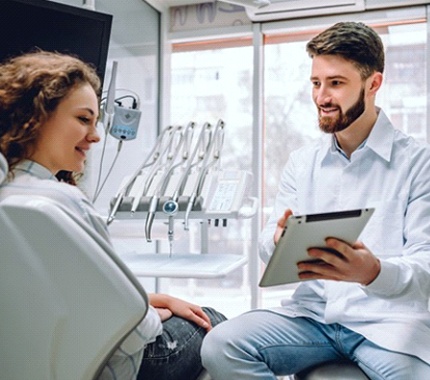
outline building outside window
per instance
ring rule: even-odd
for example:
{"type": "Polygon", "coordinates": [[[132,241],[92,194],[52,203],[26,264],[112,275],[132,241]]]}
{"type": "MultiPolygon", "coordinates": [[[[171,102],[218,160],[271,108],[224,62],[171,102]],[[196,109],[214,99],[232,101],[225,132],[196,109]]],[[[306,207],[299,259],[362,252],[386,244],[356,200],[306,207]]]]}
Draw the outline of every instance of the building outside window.
{"type": "MultiPolygon", "coordinates": [[[[221,117],[226,123],[222,167],[244,170],[252,170],[252,146],[252,131],[253,47],[241,39],[236,44],[230,40],[220,40],[216,48],[212,42],[206,50],[201,42],[197,51],[190,50],[186,45],[176,44],[171,55],[171,122],[185,124],[192,119],[201,124],[207,121],[215,123],[221,117]]],[[[261,205],[264,219],[263,224],[270,214],[282,169],[291,151],[311,142],[320,136],[316,118],[316,109],[311,98],[310,68],[311,60],[306,54],[305,45],[312,36],[320,32],[323,28],[292,33],[270,33],[264,37],[264,94],[261,98],[263,102],[264,120],[263,184],[261,205]]],[[[386,64],[384,84],[378,95],[377,104],[382,107],[397,128],[421,141],[427,141],[427,50],[427,24],[426,20],[394,22],[388,20],[382,24],[367,23],[376,29],[381,36],[386,48],[386,64]]],[[[206,304],[214,305],[231,317],[249,309],[248,271],[242,267],[225,278],[218,280],[166,280],[166,285],[173,291],[181,292],[190,290],[206,304]]],[[[228,227],[210,231],[210,254],[229,251],[233,254],[247,254],[250,242],[249,222],[233,220],[228,227]]],[[[261,306],[278,306],[281,293],[292,286],[268,288],[261,292],[261,306]]]]}

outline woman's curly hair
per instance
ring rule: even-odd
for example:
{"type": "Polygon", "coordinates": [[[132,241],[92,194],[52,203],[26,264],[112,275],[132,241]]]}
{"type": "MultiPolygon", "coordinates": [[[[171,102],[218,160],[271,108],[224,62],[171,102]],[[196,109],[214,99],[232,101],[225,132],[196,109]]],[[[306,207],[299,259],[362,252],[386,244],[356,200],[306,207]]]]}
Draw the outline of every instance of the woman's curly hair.
{"type": "MultiPolygon", "coordinates": [[[[31,157],[40,128],[45,123],[61,101],[76,87],[87,83],[91,85],[97,95],[100,96],[101,83],[95,69],[90,65],[73,56],[59,53],[38,50],[9,59],[0,65],[0,152],[6,157],[11,173],[16,165],[23,160],[31,157]]],[[[57,174],[57,178],[75,185],[74,173],[61,171],[57,174]]]]}

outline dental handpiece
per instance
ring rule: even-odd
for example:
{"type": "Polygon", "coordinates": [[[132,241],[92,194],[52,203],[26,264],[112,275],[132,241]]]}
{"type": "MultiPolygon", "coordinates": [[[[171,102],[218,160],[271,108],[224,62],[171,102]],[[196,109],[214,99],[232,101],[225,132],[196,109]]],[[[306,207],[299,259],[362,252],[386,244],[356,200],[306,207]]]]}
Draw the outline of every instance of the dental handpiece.
{"type": "Polygon", "coordinates": [[[168,147],[167,145],[164,150],[160,154],[160,151],[157,152],[157,155],[154,159],[151,170],[148,173],[146,180],[142,180],[139,184],[139,188],[136,191],[135,196],[132,203],[131,212],[132,216],[135,213],[140,203],[140,199],[147,194],[150,187],[157,173],[161,169],[163,165],[160,163],[162,155],[167,151],[168,147]]]}
{"type": "Polygon", "coordinates": [[[145,236],[147,241],[150,242],[152,241],[151,232],[153,221],[155,217],[155,213],[158,203],[158,197],[154,195],[151,199],[149,207],[145,224],[145,236]]]}
{"type": "Polygon", "coordinates": [[[124,192],[122,192],[118,194],[118,195],[114,205],[111,210],[107,219],[107,225],[110,225],[113,221],[115,218],[116,213],[122,201],[124,196],[124,192]]]}
{"type": "Polygon", "coordinates": [[[178,203],[172,200],[170,201],[166,201],[163,206],[163,211],[167,216],[168,214],[168,231],[169,253],[169,257],[173,256],[172,255],[173,250],[174,232],[174,217],[178,211],[178,203]]]}
{"type": "Polygon", "coordinates": [[[217,150],[215,156],[219,157],[221,146],[222,148],[224,122],[220,119],[217,124],[214,132],[212,137],[207,146],[202,165],[199,175],[192,194],[191,195],[186,208],[184,220],[184,229],[187,230],[189,229],[189,217],[193,207],[194,207],[194,203],[200,193],[204,183],[206,175],[210,167],[215,161],[215,160],[211,163],[208,164],[209,156],[213,149],[217,150]]]}
{"type": "Polygon", "coordinates": [[[188,174],[192,165],[192,161],[194,160],[196,148],[190,157],[191,144],[194,131],[195,123],[191,121],[187,126],[184,133],[183,140],[182,165],[180,163],[176,165],[172,168],[174,169],[178,166],[183,166],[183,171],[181,176],[171,197],[170,200],[165,201],[163,208],[171,209],[172,205],[166,203],[170,202],[174,202],[176,205],[176,212],[179,208],[179,205],[177,203],[180,195],[182,194],[188,174]]]}
{"type": "Polygon", "coordinates": [[[111,210],[108,217],[107,221],[107,225],[111,224],[115,218],[115,216],[121,203],[123,199],[130,187],[134,182],[136,178],[140,175],[142,170],[146,167],[151,165],[157,161],[159,154],[157,151],[157,149],[160,145],[167,131],[173,128],[169,126],[163,130],[153,148],[148,155],[144,161],[134,174],[130,178],[124,186],[120,190],[114,205],[111,210]],[[148,163],[150,157],[153,157],[153,163],[148,163]]]}
{"type": "Polygon", "coordinates": [[[150,201],[148,212],[145,224],[145,235],[148,242],[152,242],[151,234],[152,226],[159,200],[159,199],[164,192],[171,174],[175,165],[173,165],[178,154],[181,145],[183,141],[183,135],[181,131],[182,127],[178,125],[172,132],[172,137],[169,143],[169,148],[167,151],[167,160],[165,172],[157,185],[155,192],[150,201]],[[176,146],[173,145],[174,135],[179,131],[180,136],[176,146]]]}

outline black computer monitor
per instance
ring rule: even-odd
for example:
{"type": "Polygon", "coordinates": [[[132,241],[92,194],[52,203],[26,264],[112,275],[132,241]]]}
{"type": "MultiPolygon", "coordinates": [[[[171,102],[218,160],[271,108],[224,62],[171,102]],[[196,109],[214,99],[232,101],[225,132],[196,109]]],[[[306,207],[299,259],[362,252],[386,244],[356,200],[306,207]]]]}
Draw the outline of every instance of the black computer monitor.
{"type": "Polygon", "coordinates": [[[73,54],[85,61],[94,65],[102,81],[104,79],[112,21],[112,15],[102,13],[46,0],[0,0],[0,60],[32,50],[36,47],[45,50],[73,54]]]}

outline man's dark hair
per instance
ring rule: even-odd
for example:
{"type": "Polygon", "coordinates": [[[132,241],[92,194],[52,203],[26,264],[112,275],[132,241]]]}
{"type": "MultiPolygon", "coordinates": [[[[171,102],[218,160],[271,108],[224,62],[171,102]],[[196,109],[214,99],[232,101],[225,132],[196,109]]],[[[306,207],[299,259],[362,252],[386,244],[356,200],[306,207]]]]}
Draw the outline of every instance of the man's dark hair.
{"type": "Polygon", "coordinates": [[[340,22],[322,32],[307,43],[306,50],[312,58],[319,55],[337,55],[352,62],[360,72],[362,78],[367,79],[372,73],[377,72],[383,73],[384,69],[384,47],[381,39],[377,33],[371,28],[360,22],[340,22]]]}

